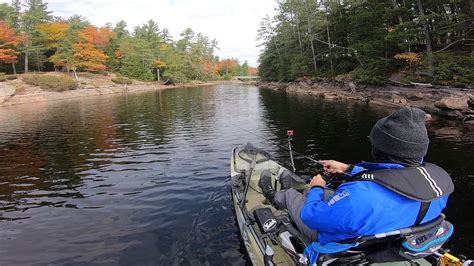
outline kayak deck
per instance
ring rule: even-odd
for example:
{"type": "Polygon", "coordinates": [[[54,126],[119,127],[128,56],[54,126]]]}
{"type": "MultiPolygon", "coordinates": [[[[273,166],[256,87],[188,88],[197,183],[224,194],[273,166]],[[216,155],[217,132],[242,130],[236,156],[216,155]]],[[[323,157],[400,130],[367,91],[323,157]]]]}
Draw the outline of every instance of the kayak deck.
{"type": "MultiPolygon", "coordinates": [[[[258,184],[261,172],[268,169],[272,174],[272,184],[274,184],[280,174],[287,169],[268,158],[266,154],[262,153],[257,153],[256,158],[256,163],[251,174],[250,178],[246,177],[249,182],[249,187],[246,196],[245,210],[239,205],[240,198],[243,197],[244,192],[233,187],[233,195],[234,207],[236,211],[237,222],[246,248],[253,265],[263,265],[263,260],[265,245],[269,245],[274,251],[273,262],[279,265],[294,265],[293,259],[277,244],[272,243],[269,239],[265,240],[265,236],[263,236],[256,223],[251,224],[245,218],[245,211],[251,216],[254,210],[260,208],[270,208],[275,215],[287,215],[285,211],[278,210],[269,204],[263,195],[258,184]]],[[[247,153],[237,146],[233,151],[233,155],[231,161],[231,177],[234,179],[239,177],[244,170],[247,174],[250,167],[253,155],[247,153]]]]}
{"type": "MultiPolygon", "coordinates": [[[[280,187],[278,180],[281,174],[288,169],[271,160],[267,152],[253,148],[250,144],[235,147],[232,152],[231,161],[232,197],[237,220],[240,232],[248,255],[253,265],[264,265],[265,246],[268,245],[274,250],[273,262],[278,265],[296,265],[295,261],[281,246],[270,239],[261,232],[253,216],[253,210],[261,208],[270,208],[275,217],[288,217],[288,213],[283,210],[278,210],[268,203],[258,185],[261,173],[266,170],[271,171],[272,184],[275,190],[279,191],[280,187]],[[249,186],[246,195],[246,200],[245,204],[241,204],[241,200],[244,196],[245,192],[240,183],[249,181],[249,186]],[[241,177],[244,176],[245,180],[241,177]]],[[[378,263],[372,265],[413,265],[408,261],[400,261],[402,262],[378,263]]],[[[419,265],[432,265],[426,259],[418,259],[414,261],[419,265]]],[[[307,187],[305,184],[296,184],[293,182],[292,187],[299,189],[307,187]]]]}

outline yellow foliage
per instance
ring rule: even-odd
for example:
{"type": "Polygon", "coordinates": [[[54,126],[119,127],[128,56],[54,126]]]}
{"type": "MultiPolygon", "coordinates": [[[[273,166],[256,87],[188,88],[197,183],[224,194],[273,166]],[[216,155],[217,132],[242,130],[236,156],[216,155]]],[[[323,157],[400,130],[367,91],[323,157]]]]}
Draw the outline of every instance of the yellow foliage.
{"type": "Polygon", "coordinates": [[[400,53],[395,55],[394,58],[399,60],[403,60],[409,63],[411,63],[415,64],[419,63],[421,59],[419,55],[420,54],[418,54],[411,52],[406,52],[404,53],[400,53]]]}
{"type": "Polygon", "coordinates": [[[156,59],[153,64],[154,67],[160,69],[166,68],[167,67],[166,63],[158,59],[156,59]]]}
{"type": "Polygon", "coordinates": [[[65,23],[43,23],[35,26],[38,31],[43,35],[44,41],[48,47],[52,48],[56,48],[59,47],[59,42],[63,40],[66,36],[68,28],[69,30],[69,25],[65,23]]]}

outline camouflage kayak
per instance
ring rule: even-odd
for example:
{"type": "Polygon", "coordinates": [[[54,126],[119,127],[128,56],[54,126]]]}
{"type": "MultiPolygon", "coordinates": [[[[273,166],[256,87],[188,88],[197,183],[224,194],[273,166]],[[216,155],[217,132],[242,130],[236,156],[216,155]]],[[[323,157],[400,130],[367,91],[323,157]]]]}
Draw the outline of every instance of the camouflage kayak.
{"type": "MultiPolygon", "coordinates": [[[[269,170],[272,175],[272,180],[275,190],[280,190],[280,185],[278,180],[282,173],[289,170],[272,159],[270,155],[263,150],[255,148],[250,144],[233,147],[230,164],[232,185],[232,197],[237,221],[243,242],[250,262],[254,265],[307,265],[308,261],[303,254],[307,243],[298,235],[298,231],[291,222],[286,211],[277,209],[267,202],[258,184],[262,171],[269,170]]],[[[344,260],[333,257],[325,261],[318,261],[318,265],[342,265],[344,260]]],[[[298,190],[302,190],[307,186],[303,180],[297,180],[291,185],[298,190]]],[[[379,263],[379,265],[411,265],[410,261],[391,263],[379,263]]],[[[415,262],[419,265],[433,265],[427,260],[418,258],[415,262]]],[[[437,257],[433,256],[433,261],[437,262],[437,257]]],[[[354,264],[349,260],[345,264],[354,264]]],[[[366,262],[360,264],[370,264],[366,262]]]]}

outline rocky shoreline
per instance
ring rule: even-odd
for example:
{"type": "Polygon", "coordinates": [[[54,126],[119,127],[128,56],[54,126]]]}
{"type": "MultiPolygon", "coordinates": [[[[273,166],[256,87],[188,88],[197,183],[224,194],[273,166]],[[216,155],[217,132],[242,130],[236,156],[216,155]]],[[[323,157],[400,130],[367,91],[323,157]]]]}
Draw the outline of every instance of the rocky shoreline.
{"type": "Polygon", "coordinates": [[[445,118],[449,120],[457,120],[467,124],[474,124],[474,90],[470,89],[444,88],[428,87],[423,84],[414,85],[410,87],[406,87],[391,85],[384,87],[375,87],[358,84],[352,81],[344,80],[340,80],[326,81],[306,79],[288,83],[282,82],[260,82],[256,85],[261,88],[289,92],[302,93],[322,98],[335,100],[342,99],[350,100],[393,107],[410,106],[417,107],[422,109],[429,114],[445,118]]]}
{"type": "Polygon", "coordinates": [[[162,85],[154,83],[136,82],[137,84],[128,85],[114,84],[103,84],[100,86],[83,85],[76,89],[62,92],[47,91],[35,86],[28,85],[20,81],[14,81],[10,83],[0,83],[0,107],[9,106],[32,103],[56,101],[83,97],[98,96],[111,94],[130,93],[153,90],[160,90],[172,88],[208,86],[219,84],[221,82],[200,82],[196,81],[192,82],[175,85],[162,85]]]}

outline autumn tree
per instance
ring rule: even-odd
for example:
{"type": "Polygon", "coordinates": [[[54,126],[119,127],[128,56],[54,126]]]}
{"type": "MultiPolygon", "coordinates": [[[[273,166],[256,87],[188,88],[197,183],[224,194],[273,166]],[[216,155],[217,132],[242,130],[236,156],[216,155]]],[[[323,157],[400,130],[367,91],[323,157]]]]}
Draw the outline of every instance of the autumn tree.
{"type": "Polygon", "coordinates": [[[50,48],[58,48],[62,40],[66,37],[69,26],[66,22],[54,22],[52,23],[44,23],[36,25],[35,27],[39,34],[38,38],[38,42],[41,43],[50,48]]]}
{"type": "Polygon", "coordinates": [[[75,77],[77,78],[77,70],[96,72],[102,71],[106,69],[106,62],[108,57],[103,51],[116,35],[108,28],[97,28],[90,25],[83,27],[79,20],[78,22],[72,22],[70,29],[62,45],[62,50],[50,59],[58,66],[64,66],[73,71],[75,77]]]}
{"type": "Polygon", "coordinates": [[[168,29],[159,27],[156,21],[150,20],[128,32],[126,21],[119,21],[114,27],[110,24],[100,27],[96,27],[80,15],[73,15],[69,19],[53,16],[44,0],[12,0],[11,4],[4,3],[0,4],[0,20],[5,22],[1,25],[2,37],[0,48],[2,52],[1,63],[11,63],[14,68],[16,60],[23,61],[24,72],[30,71],[33,66],[39,71],[48,70],[63,71],[73,74],[77,79],[77,71],[85,71],[98,72],[105,70],[110,70],[131,78],[147,81],[160,80],[170,83],[175,83],[195,79],[205,80],[216,79],[221,75],[232,76],[243,72],[246,66],[242,68],[236,60],[231,63],[221,63],[214,53],[217,48],[217,40],[208,37],[200,33],[196,33],[190,28],[185,29],[175,42],[168,29]]]}
{"type": "Polygon", "coordinates": [[[87,42],[92,44],[98,48],[102,50],[105,50],[111,42],[111,41],[117,37],[117,34],[108,27],[102,27],[98,28],[94,26],[88,26],[82,31],[81,35],[82,39],[87,42]]]}
{"type": "Polygon", "coordinates": [[[73,45],[74,51],[72,64],[74,65],[75,69],[93,72],[97,72],[102,71],[106,69],[106,65],[105,64],[107,60],[108,56],[91,43],[87,42],[81,42],[73,45]]]}
{"type": "Polygon", "coordinates": [[[218,69],[218,73],[222,76],[228,77],[239,74],[239,67],[240,67],[239,63],[237,59],[224,59],[219,62],[218,69]]]}
{"type": "Polygon", "coordinates": [[[17,50],[18,45],[23,41],[22,37],[17,35],[15,31],[4,21],[0,21],[0,62],[3,63],[12,65],[13,73],[16,74],[16,70],[15,65],[19,53],[17,50]]]}
{"type": "Polygon", "coordinates": [[[160,59],[156,59],[153,64],[153,66],[156,70],[157,76],[157,81],[160,82],[161,80],[161,75],[160,73],[165,70],[167,66],[165,62],[160,59]]]}
{"type": "Polygon", "coordinates": [[[54,55],[49,57],[49,61],[54,64],[55,69],[61,68],[69,73],[71,70],[77,79],[77,74],[76,72],[77,68],[75,58],[75,44],[80,43],[81,39],[80,33],[85,27],[89,25],[89,22],[80,16],[74,14],[68,21],[69,26],[66,32],[66,35],[64,39],[60,41],[57,49],[54,55]]]}

